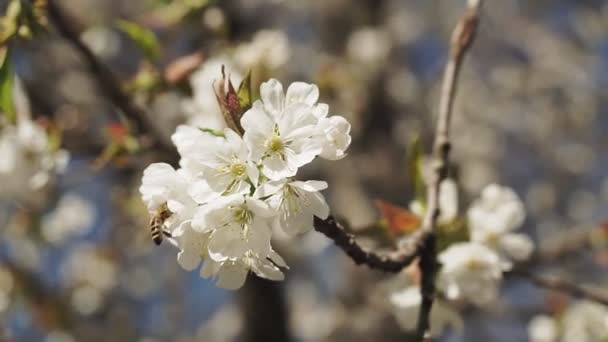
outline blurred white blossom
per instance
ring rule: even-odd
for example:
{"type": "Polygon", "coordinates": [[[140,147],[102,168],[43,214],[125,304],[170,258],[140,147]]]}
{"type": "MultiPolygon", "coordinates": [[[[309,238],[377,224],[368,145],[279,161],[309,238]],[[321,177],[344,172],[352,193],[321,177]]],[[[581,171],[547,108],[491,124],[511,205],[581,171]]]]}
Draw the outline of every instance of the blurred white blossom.
{"type": "Polygon", "coordinates": [[[235,49],[234,58],[237,64],[244,70],[256,67],[264,67],[271,70],[276,69],[284,65],[290,57],[290,52],[289,40],[287,36],[284,32],[276,30],[259,30],[254,36],[251,42],[241,44],[235,49]]]}
{"type": "Polygon", "coordinates": [[[109,291],[116,285],[118,272],[115,263],[109,258],[104,255],[92,245],[81,245],[70,254],[62,266],[65,277],[69,285],[77,287],[84,286],[90,286],[97,289],[102,292],[109,291]]]}
{"type": "Polygon", "coordinates": [[[50,213],[44,216],[41,225],[41,232],[45,239],[52,243],[61,243],[72,236],[80,234],[85,230],[91,227],[94,219],[95,211],[93,207],[89,201],[78,195],[69,193],[62,196],[57,204],[56,208],[50,213]]]}
{"type": "Polygon", "coordinates": [[[608,339],[608,308],[600,304],[588,301],[578,301],[569,307],[563,315],[561,321],[562,330],[561,341],[564,342],[568,341],[587,342],[603,341],[608,339]]]}
{"type": "Polygon", "coordinates": [[[471,242],[460,242],[450,246],[444,251],[439,254],[438,258],[442,265],[438,280],[438,285],[448,298],[453,300],[462,299],[469,301],[480,306],[486,305],[496,299],[502,277],[503,265],[498,255],[491,249],[482,244],[471,242]]]}
{"type": "Polygon", "coordinates": [[[583,342],[598,342],[608,339],[608,309],[604,306],[600,304],[584,300],[579,300],[568,306],[564,312],[557,317],[552,317],[544,315],[538,315],[531,320],[528,326],[528,335],[531,342],[568,342],[572,341],[583,342]]]}
{"type": "Polygon", "coordinates": [[[0,197],[4,197],[17,200],[26,200],[34,197],[35,191],[47,185],[54,174],[63,171],[67,163],[68,155],[65,150],[54,150],[43,127],[27,118],[21,117],[15,126],[6,125],[0,131],[0,170],[0,197]]]}
{"type": "Polygon", "coordinates": [[[530,342],[556,342],[558,339],[559,329],[556,320],[551,317],[544,315],[540,315],[533,318],[530,322],[528,326],[528,334],[530,342]]]}
{"type": "Polygon", "coordinates": [[[472,204],[468,211],[468,226],[472,241],[478,242],[498,251],[502,256],[507,257],[503,260],[507,262],[509,258],[519,261],[527,259],[531,254],[533,250],[533,243],[527,235],[512,232],[521,226],[525,218],[525,211],[523,203],[517,195],[512,189],[494,184],[491,184],[482,191],[481,197],[472,204]]]}
{"type": "Polygon", "coordinates": [[[368,27],[357,30],[351,34],[347,43],[347,52],[349,57],[358,62],[371,65],[378,65],[386,60],[390,52],[392,42],[389,33],[381,29],[368,27]]]}

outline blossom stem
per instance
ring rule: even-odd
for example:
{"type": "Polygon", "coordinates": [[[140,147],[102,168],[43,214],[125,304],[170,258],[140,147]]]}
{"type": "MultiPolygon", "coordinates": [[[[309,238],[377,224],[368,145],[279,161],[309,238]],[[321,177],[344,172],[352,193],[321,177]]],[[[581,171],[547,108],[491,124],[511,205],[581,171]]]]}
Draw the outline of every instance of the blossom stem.
{"type": "Polygon", "coordinates": [[[421,289],[422,303],[418,316],[417,333],[418,340],[430,340],[430,315],[432,307],[435,288],[436,261],[435,240],[435,231],[440,213],[439,202],[440,183],[447,177],[450,147],[449,132],[452,110],[457,88],[458,76],[465,56],[474,40],[479,20],[480,9],[482,4],[482,0],[468,0],[468,9],[459,21],[452,33],[450,47],[449,58],[445,69],[439,108],[438,120],[433,148],[433,170],[427,191],[427,209],[420,229],[429,235],[420,251],[421,261],[419,265],[422,277],[421,289]]]}

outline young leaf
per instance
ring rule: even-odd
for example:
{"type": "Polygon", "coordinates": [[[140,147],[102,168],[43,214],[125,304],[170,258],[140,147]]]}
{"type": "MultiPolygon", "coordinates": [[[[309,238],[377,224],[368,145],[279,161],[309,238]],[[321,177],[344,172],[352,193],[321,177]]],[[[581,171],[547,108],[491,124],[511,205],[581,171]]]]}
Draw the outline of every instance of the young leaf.
{"type": "Polygon", "coordinates": [[[251,70],[249,70],[239,86],[237,93],[239,102],[241,109],[242,113],[248,110],[252,106],[253,98],[252,100],[251,77],[251,70]]]}
{"type": "Polygon", "coordinates": [[[154,33],[148,29],[137,24],[133,22],[125,20],[118,20],[117,24],[118,28],[129,36],[138,46],[149,60],[155,61],[159,58],[160,54],[160,45],[154,33]]]}
{"type": "Polygon", "coordinates": [[[0,108],[5,114],[9,122],[15,122],[16,116],[15,110],[13,102],[13,83],[14,75],[9,58],[9,51],[5,50],[4,57],[0,66],[0,108]]]}
{"type": "Polygon", "coordinates": [[[393,236],[399,236],[411,233],[417,229],[421,222],[420,218],[406,209],[382,200],[376,200],[375,205],[380,211],[387,228],[393,236]]]}
{"type": "Polygon", "coordinates": [[[22,6],[21,2],[18,0],[12,0],[7,6],[5,15],[0,18],[0,43],[3,44],[17,32],[19,25],[19,18],[21,14],[22,6]]]}

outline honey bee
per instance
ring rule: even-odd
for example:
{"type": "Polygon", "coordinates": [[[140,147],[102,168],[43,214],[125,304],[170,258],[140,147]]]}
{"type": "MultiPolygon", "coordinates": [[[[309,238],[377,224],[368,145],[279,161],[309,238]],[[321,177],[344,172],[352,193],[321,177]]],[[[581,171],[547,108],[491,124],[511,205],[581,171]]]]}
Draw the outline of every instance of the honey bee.
{"type": "Polygon", "coordinates": [[[157,245],[161,244],[163,240],[163,236],[172,237],[170,232],[164,228],[164,223],[172,214],[168,209],[166,205],[161,206],[152,217],[150,221],[150,229],[153,242],[157,245]]]}

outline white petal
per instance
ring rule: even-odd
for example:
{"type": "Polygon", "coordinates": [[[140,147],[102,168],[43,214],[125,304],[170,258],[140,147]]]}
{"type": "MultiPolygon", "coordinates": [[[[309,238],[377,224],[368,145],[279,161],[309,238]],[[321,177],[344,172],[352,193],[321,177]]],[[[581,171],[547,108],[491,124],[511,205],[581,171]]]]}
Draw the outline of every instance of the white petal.
{"type": "Polygon", "coordinates": [[[252,270],[259,276],[263,278],[275,281],[280,281],[284,280],[284,274],[275,266],[268,260],[259,260],[252,263],[252,270]]]}
{"type": "Polygon", "coordinates": [[[350,135],[350,131],[351,127],[349,122],[344,118],[340,116],[333,116],[329,118],[320,120],[319,123],[320,129],[322,129],[324,133],[324,137],[323,150],[320,155],[324,158],[330,160],[338,160],[343,158],[346,156],[345,151],[349,146],[352,139],[350,135]]]}
{"type": "Polygon", "coordinates": [[[282,113],[283,109],[284,101],[284,97],[283,88],[280,82],[275,79],[270,79],[270,80],[261,84],[260,89],[260,95],[262,100],[264,104],[264,109],[273,115],[278,115],[282,113]]]}
{"type": "Polygon", "coordinates": [[[177,127],[175,133],[170,137],[176,146],[180,155],[184,157],[192,156],[204,151],[205,148],[219,139],[222,139],[203,132],[199,129],[191,126],[181,125],[177,127]]]}
{"type": "Polygon", "coordinates": [[[200,263],[201,259],[200,256],[195,253],[185,251],[181,251],[178,253],[177,260],[179,265],[183,268],[188,271],[191,271],[197,268],[200,263]]]}
{"type": "Polygon", "coordinates": [[[268,257],[273,263],[282,268],[286,268],[287,269],[289,268],[286,262],[276,251],[272,250],[271,250],[268,256],[268,257]]]}
{"type": "Polygon", "coordinates": [[[287,136],[293,131],[297,129],[302,128],[306,126],[312,126],[317,122],[317,118],[313,115],[311,107],[306,105],[302,103],[295,103],[286,108],[280,118],[279,117],[277,123],[281,136],[287,136]]]}
{"type": "Polygon", "coordinates": [[[285,215],[281,217],[280,226],[281,228],[288,236],[293,237],[297,235],[309,231],[313,227],[314,219],[313,214],[308,211],[302,211],[298,213],[292,213],[289,215],[285,215]]]}
{"type": "Polygon", "coordinates": [[[303,190],[309,192],[313,192],[320,191],[326,189],[327,189],[328,185],[327,182],[323,181],[310,180],[305,182],[299,181],[295,181],[290,183],[289,185],[303,190]]]}
{"type": "Polygon", "coordinates": [[[289,177],[294,176],[297,172],[298,166],[293,163],[289,163],[287,159],[284,159],[277,155],[273,155],[263,160],[263,164],[262,173],[267,177],[272,180],[280,180],[289,177]]]}
{"type": "Polygon", "coordinates": [[[237,225],[229,225],[216,230],[211,235],[208,248],[210,258],[215,261],[220,262],[228,260],[234,260],[241,257],[249,249],[247,243],[243,237],[241,227],[237,225]]]}
{"type": "Polygon", "coordinates": [[[310,210],[316,216],[322,219],[327,219],[330,210],[328,205],[325,200],[324,196],[320,192],[310,193],[308,198],[310,210]]]}
{"type": "Polygon", "coordinates": [[[285,98],[285,102],[286,106],[296,103],[304,103],[312,107],[317,101],[319,97],[319,90],[317,86],[313,84],[309,84],[302,82],[294,82],[288,87],[285,98]]]}
{"type": "Polygon", "coordinates": [[[261,220],[255,220],[250,229],[248,236],[247,247],[261,258],[267,257],[270,252],[271,248],[271,230],[265,222],[261,220]]]}
{"type": "Polygon", "coordinates": [[[248,131],[249,132],[261,134],[265,136],[270,136],[274,128],[274,123],[270,116],[261,108],[258,106],[254,106],[244,113],[241,119],[241,125],[245,130],[247,135],[248,131]]]}
{"type": "Polygon", "coordinates": [[[172,166],[165,163],[153,163],[144,170],[142,180],[142,184],[139,189],[142,196],[142,200],[147,204],[148,210],[156,210],[161,205],[167,201],[171,191],[169,187],[174,181],[176,174],[172,166]]]}
{"type": "Polygon", "coordinates": [[[294,152],[287,155],[288,162],[294,165],[294,167],[300,167],[305,165],[311,162],[322,151],[322,147],[321,142],[317,139],[302,139],[293,142],[290,146],[290,149],[294,152]]]}
{"type": "Polygon", "coordinates": [[[320,104],[315,105],[312,110],[313,115],[318,119],[326,118],[329,112],[329,107],[327,104],[323,103],[318,103],[320,104]]]}
{"type": "Polygon", "coordinates": [[[208,278],[215,275],[219,270],[221,266],[221,263],[216,262],[210,259],[206,259],[201,267],[200,272],[200,276],[203,278],[208,278]]]}
{"type": "Polygon", "coordinates": [[[258,198],[262,198],[273,195],[274,194],[283,189],[284,184],[285,186],[285,182],[284,180],[281,180],[277,181],[271,181],[263,184],[258,187],[255,192],[253,196],[253,197],[258,198]]]}
{"type": "Polygon", "coordinates": [[[254,187],[258,185],[259,179],[259,170],[255,164],[251,162],[248,162],[246,166],[247,170],[247,175],[249,179],[252,183],[254,187]]]}
{"type": "Polygon", "coordinates": [[[218,273],[217,285],[222,288],[230,290],[235,290],[241,288],[245,282],[247,276],[248,270],[239,264],[227,263],[222,266],[218,273]]]}
{"type": "Polygon", "coordinates": [[[276,215],[276,210],[270,208],[268,204],[262,200],[252,197],[247,197],[247,205],[248,209],[252,211],[255,215],[259,217],[266,218],[271,217],[276,215]]]}
{"type": "Polygon", "coordinates": [[[188,189],[188,193],[192,198],[195,201],[199,204],[203,204],[208,203],[219,197],[220,195],[219,193],[212,190],[206,180],[197,180],[191,183],[188,189]]]}
{"type": "Polygon", "coordinates": [[[216,228],[208,223],[207,220],[208,210],[209,210],[208,206],[199,206],[194,212],[192,220],[190,224],[193,230],[200,232],[208,232],[216,228]]]}
{"type": "Polygon", "coordinates": [[[510,257],[517,261],[523,261],[529,258],[533,251],[534,245],[531,239],[527,235],[523,234],[507,234],[502,236],[500,240],[500,244],[501,250],[505,252],[510,257]]]}

